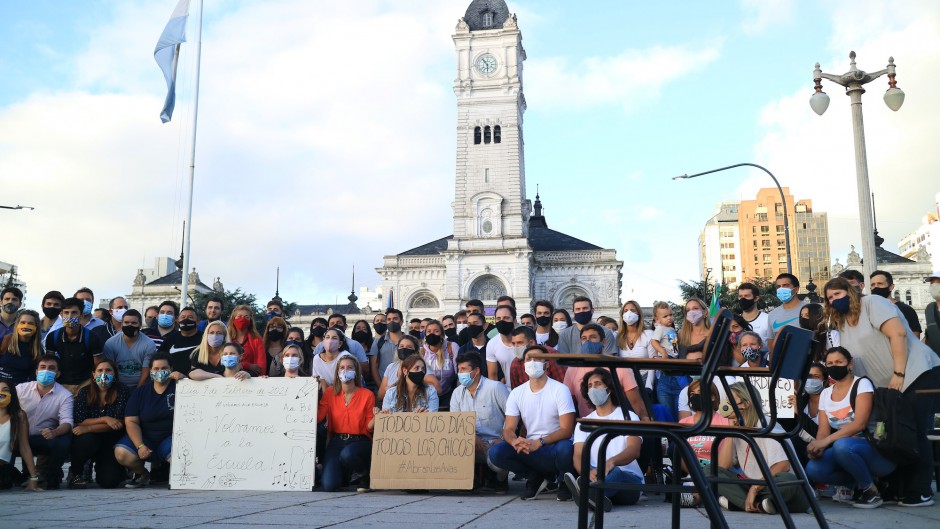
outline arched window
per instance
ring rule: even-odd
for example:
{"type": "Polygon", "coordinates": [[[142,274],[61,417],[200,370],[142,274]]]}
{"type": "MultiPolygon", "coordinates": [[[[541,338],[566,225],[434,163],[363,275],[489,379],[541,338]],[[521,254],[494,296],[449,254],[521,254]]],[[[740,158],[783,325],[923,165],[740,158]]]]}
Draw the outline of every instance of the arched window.
{"type": "Polygon", "coordinates": [[[493,14],[491,11],[487,11],[483,13],[483,27],[489,27],[493,25],[493,14]]]}
{"type": "Polygon", "coordinates": [[[481,127],[475,127],[474,132],[474,144],[477,145],[481,143],[481,127]]]}
{"type": "Polygon", "coordinates": [[[504,285],[498,278],[490,275],[480,278],[472,284],[469,295],[471,299],[478,299],[486,301],[494,301],[500,297],[508,294],[504,285]]]}
{"type": "Polygon", "coordinates": [[[439,302],[433,295],[427,292],[423,292],[414,297],[410,304],[410,308],[417,309],[434,309],[439,308],[439,302]]]}
{"type": "Polygon", "coordinates": [[[484,143],[488,145],[491,141],[491,127],[487,125],[484,129],[484,143]]]}
{"type": "Polygon", "coordinates": [[[498,144],[501,143],[501,127],[497,125],[497,126],[494,127],[493,132],[493,137],[494,143],[498,144]]]}

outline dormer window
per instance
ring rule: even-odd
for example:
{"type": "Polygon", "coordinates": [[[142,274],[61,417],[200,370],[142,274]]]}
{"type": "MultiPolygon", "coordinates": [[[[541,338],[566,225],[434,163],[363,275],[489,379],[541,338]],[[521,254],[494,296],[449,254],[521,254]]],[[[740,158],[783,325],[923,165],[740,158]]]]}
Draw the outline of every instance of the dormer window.
{"type": "Polygon", "coordinates": [[[484,11],[482,18],[482,23],[483,27],[487,27],[493,26],[494,16],[492,11],[484,11]]]}

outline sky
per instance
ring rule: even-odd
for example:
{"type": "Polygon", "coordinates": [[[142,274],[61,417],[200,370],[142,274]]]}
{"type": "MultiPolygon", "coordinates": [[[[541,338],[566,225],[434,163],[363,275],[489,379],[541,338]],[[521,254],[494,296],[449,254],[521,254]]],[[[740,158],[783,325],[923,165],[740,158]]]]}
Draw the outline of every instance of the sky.
{"type": "MultiPolygon", "coordinates": [[[[940,69],[940,3],[932,0],[657,2],[598,0],[577,5],[559,0],[517,0],[508,5],[517,15],[525,49],[525,154],[527,193],[532,200],[538,185],[549,227],[616,251],[623,264],[623,300],[679,300],[677,281],[699,278],[697,236],[720,202],[747,198],[772,182],[761,172],[739,169],[678,182],[670,177],[747,161],[765,166],[798,198],[829,214],[832,257],[844,257],[860,237],[850,106],[839,85],[823,82],[832,104],[821,118],[809,109],[814,62],[834,75],[849,71],[848,51],[856,50],[859,69],[877,71],[895,57],[898,85],[908,96],[896,114],[879,101],[888,84],[885,76],[869,84],[863,102],[870,180],[886,249],[918,226],[940,190],[940,101],[935,97],[940,69]]],[[[376,287],[382,258],[451,234],[455,162],[454,29],[470,0],[437,0],[329,2],[322,0],[208,0],[205,5],[197,141],[191,261],[207,285],[218,275],[228,290],[239,287],[265,300],[274,293],[276,267],[281,267],[280,296],[301,303],[331,303],[348,295],[353,265],[358,286],[376,287]]],[[[26,306],[37,307],[44,292],[90,286],[101,299],[129,293],[137,269],[152,267],[156,257],[179,256],[187,190],[195,69],[196,16],[192,16],[180,57],[177,111],[169,124],[158,119],[167,87],[151,54],[176,0],[1,1],[0,32],[0,205],[28,205],[36,210],[0,210],[5,235],[0,260],[16,265],[27,288],[26,306]]]]}

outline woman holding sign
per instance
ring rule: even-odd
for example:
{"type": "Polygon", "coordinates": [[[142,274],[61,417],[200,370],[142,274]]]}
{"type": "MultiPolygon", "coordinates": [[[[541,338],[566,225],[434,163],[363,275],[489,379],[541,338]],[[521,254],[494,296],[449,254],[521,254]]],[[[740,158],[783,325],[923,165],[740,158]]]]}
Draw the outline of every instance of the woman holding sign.
{"type": "Polygon", "coordinates": [[[425,378],[427,373],[425,360],[420,355],[411,355],[401,362],[399,378],[396,384],[388,389],[383,400],[382,413],[401,412],[438,412],[439,402],[438,394],[434,386],[426,383],[425,378]]]}
{"type": "Polygon", "coordinates": [[[372,442],[371,437],[374,425],[375,399],[373,393],[361,386],[360,364],[353,356],[343,355],[335,365],[333,386],[321,386],[324,390],[318,404],[317,421],[327,420],[329,439],[325,452],[321,483],[322,489],[327,492],[334,492],[352,479],[356,473],[363,477],[359,478],[358,491],[365,492],[369,490],[368,472],[370,467],[372,442]]]}

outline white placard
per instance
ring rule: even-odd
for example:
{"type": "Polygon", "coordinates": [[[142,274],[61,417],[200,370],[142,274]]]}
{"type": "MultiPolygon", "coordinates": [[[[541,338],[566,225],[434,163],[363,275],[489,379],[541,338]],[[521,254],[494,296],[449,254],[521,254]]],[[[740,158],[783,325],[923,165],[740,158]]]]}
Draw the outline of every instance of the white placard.
{"type": "Polygon", "coordinates": [[[314,483],[318,388],[316,380],[311,378],[253,378],[241,381],[229,378],[216,378],[203,381],[183,380],[177,383],[175,406],[170,485],[174,489],[219,490],[275,490],[310,491],[314,483]]]}
{"type": "MultiPolygon", "coordinates": [[[[775,393],[777,412],[777,418],[794,418],[795,416],[793,405],[790,402],[790,396],[795,395],[794,386],[793,381],[780,378],[778,381],[775,393]]],[[[753,376],[750,381],[760,394],[762,407],[765,415],[770,416],[769,395],[769,389],[770,377],[763,377],[753,376]]]]}

